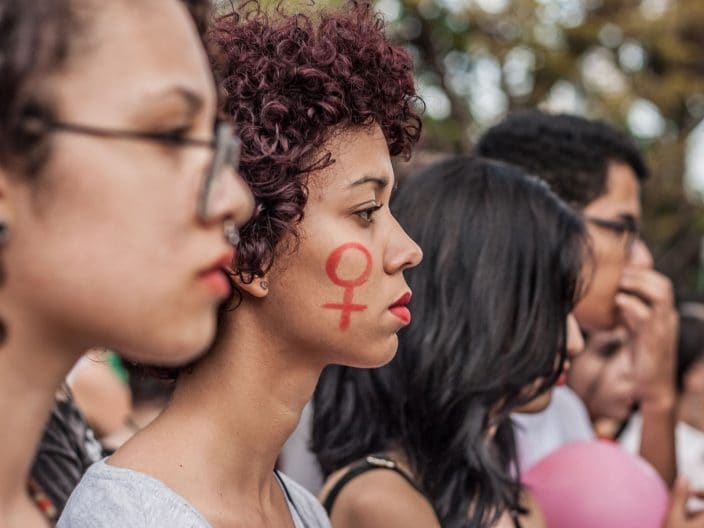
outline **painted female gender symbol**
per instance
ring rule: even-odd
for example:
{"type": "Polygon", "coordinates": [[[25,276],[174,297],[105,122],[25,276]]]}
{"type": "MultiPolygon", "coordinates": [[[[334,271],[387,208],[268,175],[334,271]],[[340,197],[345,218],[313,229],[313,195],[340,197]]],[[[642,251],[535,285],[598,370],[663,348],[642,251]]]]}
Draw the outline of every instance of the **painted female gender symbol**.
{"type": "Polygon", "coordinates": [[[351,242],[340,246],[333,251],[328,258],[326,264],[326,272],[330,279],[333,283],[344,288],[344,291],[342,303],[327,303],[322,305],[324,308],[341,310],[340,325],[340,330],[346,330],[349,326],[352,312],[366,310],[367,305],[357,304],[353,304],[353,291],[355,287],[359,287],[367,281],[371,272],[372,264],[372,258],[370,252],[361,243],[351,242]],[[343,254],[348,250],[360,251],[366,260],[366,267],[357,278],[349,280],[340,278],[336,272],[343,254]]]}

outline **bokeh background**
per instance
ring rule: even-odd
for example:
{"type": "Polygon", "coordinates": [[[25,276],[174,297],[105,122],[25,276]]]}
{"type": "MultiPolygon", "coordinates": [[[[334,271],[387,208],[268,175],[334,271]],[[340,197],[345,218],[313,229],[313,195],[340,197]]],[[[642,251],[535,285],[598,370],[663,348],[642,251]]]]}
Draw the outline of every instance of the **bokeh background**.
{"type": "MultiPolygon", "coordinates": [[[[376,7],[381,11],[394,38],[409,49],[415,59],[418,88],[426,103],[424,137],[415,160],[471,150],[480,133],[512,110],[535,107],[605,119],[630,134],[642,147],[653,173],[644,190],[644,237],[655,255],[656,267],[671,277],[678,292],[704,291],[704,0],[377,0],[376,7]]],[[[284,9],[309,11],[326,5],[339,6],[342,0],[282,1],[284,9]]]]}

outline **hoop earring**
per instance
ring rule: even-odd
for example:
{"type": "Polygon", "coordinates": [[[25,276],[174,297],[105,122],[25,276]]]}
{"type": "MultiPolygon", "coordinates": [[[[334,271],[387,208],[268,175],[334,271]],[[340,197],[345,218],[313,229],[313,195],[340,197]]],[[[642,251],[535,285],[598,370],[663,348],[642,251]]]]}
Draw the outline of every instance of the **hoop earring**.
{"type": "Polygon", "coordinates": [[[269,286],[269,285],[268,281],[264,280],[263,280],[261,281],[260,282],[260,287],[264,290],[268,290],[269,286]]]}

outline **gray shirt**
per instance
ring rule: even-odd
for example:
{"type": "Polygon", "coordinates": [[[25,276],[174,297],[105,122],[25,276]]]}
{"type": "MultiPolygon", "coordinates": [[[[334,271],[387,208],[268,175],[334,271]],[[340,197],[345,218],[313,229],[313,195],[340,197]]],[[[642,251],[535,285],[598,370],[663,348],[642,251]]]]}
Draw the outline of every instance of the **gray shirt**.
{"type": "MultiPolygon", "coordinates": [[[[57,528],[212,528],[207,520],[188,502],[157,479],[133,470],[111,466],[103,460],[91,466],[70,498],[58,522],[57,528]]],[[[287,503],[296,528],[330,528],[330,523],[322,506],[307,490],[282,474],[282,480],[288,492],[287,503]]]]}

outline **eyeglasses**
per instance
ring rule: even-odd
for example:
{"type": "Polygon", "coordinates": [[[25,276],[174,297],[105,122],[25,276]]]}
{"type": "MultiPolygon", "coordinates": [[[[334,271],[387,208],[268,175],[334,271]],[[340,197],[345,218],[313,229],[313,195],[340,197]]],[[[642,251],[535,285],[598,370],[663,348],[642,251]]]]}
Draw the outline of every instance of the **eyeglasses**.
{"type": "MultiPolygon", "coordinates": [[[[197,214],[202,221],[208,221],[213,211],[214,204],[225,191],[229,173],[225,169],[229,167],[236,171],[239,164],[241,143],[228,123],[216,122],[214,138],[209,140],[188,138],[168,132],[153,132],[109,129],[87,125],[63,122],[38,118],[27,118],[23,124],[25,130],[35,134],[53,130],[110,139],[124,139],[154,142],[179,148],[188,147],[210,148],[214,153],[200,190],[197,207],[197,214]]],[[[235,246],[239,240],[239,232],[233,220],[229,219],[225,221],[225,237],[235,246]]]]}
{"type": "Polygon", "coordinates": [[[625,237],[625,248],[628,254],[631,252],[636,242],[640,237],[641,228],[639,222],[632,218],[628,217],[618,220],[611,220],[590,216],[585,217],[586,221],[604,229],[608,230],[620,237],[625,237]]]}

